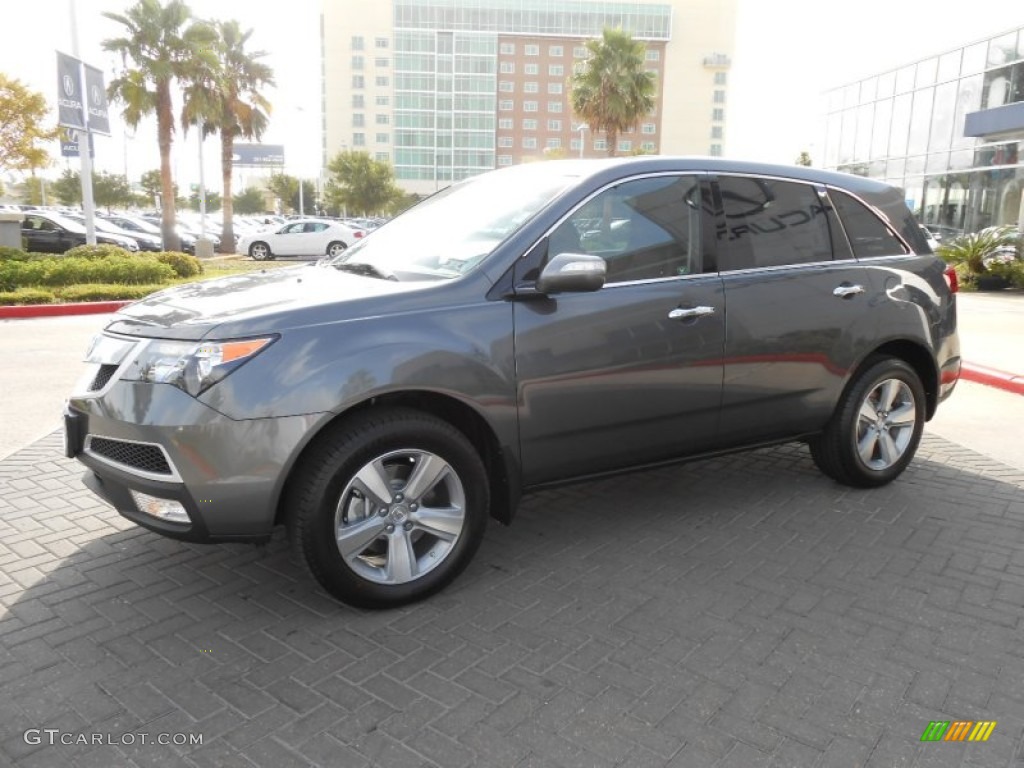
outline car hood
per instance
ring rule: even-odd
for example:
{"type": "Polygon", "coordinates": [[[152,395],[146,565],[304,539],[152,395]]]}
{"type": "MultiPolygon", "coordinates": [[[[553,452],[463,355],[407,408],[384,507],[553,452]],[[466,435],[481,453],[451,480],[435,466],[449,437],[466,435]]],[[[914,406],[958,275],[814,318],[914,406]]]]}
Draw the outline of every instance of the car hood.
{"type": "Polygon", "coordinates": [[[207,336],[224,338],[252,333],[272,332],[313,322],[324,322],[356,316],[365,310],[361,305],[372,302],[378,314],[382,305],[376,298],[422,290],[432,284],[421,282],[399,282],[340,272],[330,267],[301,266],[289,268],[278,268],[182,285],[163,290],[122,308],[113,317],[106,330],[137,336],[197,340],[207,336]]]}

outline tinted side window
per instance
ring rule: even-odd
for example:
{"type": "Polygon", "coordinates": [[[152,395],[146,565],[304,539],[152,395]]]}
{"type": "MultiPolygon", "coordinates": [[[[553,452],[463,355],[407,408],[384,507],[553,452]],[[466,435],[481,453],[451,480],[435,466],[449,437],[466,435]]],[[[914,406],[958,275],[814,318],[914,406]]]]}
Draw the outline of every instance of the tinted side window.
{"type": "Polygon", "coordinates": [[[607,283],[681,276],[699,271],[701,202],[698,180],[690,176],[670,176],[628,181],[601,193],[577,210],[550,235],[548,257],[564,252],[587,253],[603,257],[607,265],[607,283]]]}
{"type": "Polygon", "coordinates": [[[863,204],[849,195],[837,190],[830,190],[830,196],[840,217],[856,257],[863,258],[904,254],[908,252],[903,244],[880,218],[863,204]]]}
{"type": "Polygon", "coordinates": [[[829,261],[833,258],[828,224],[824,209],[816,191],[811,185],[751,177],[720,177],[719,182],[725,218],[725,230],[718,233],[721,270],[746,269],[829,261]]]}

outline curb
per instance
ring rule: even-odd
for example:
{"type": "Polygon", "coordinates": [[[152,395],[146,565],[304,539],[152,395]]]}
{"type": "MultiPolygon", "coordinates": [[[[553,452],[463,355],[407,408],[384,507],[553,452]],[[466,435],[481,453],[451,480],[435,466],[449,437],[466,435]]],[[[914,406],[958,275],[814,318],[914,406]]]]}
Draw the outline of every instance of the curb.
{"type": "Polygon", "coordinates": [[[31,318],[106,313],[114,312],[132,301],[107,301],[105,302],[84,302],[60,304],[16,305],[0,306],[0,319],[15,318],[31,318]]]}
{"type": "Polygon", "coordinates": [[[1019,375],[988,367],[964,362],[961,367],[960,375],[963,379],[990,386],[1015,394],[1024,395],[1024,375],[1019,375]]]}

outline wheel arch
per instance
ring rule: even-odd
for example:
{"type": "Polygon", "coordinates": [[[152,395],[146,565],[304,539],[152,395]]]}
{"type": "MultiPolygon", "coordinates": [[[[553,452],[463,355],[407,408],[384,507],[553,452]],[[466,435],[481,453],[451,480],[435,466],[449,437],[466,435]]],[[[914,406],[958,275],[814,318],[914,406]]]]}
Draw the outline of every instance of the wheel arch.
{"type": "Polygon", "coordinates": [[[939,372],[935,359],[925,346],[918,342],[907,339],[894,339],[881,344],[862,359],[857,367],[851,371],[844,392],[857,380],[858,374],[875,360],[881,357],[893,357],[904,361],[913,369],[920,379],[926,395],[926,420],[930,420],[935,414],[939,399],[939,372]]]}
{"type": "Polygon", "coordinates": [[[424,390],[411,390],[378,395],[367,399],[323,422],[296,454],[287,468],[286,477],[277,493],[274,525],[285,523],[288,513],[285,502],[289,495],[289,486],[302,463],[303,457],[316,449],[318,438],[358,414],[370,409],[391,408],[408,408],[435,416],[450,424],[464,434],[478,452],[487,472],[491,504],[490,513],[492,518],[505,525],[511,524],[521,493],[518,465],[512,453],[502,446],[495,431],[483,416],[463,401],[445,394],[424,390]]]}

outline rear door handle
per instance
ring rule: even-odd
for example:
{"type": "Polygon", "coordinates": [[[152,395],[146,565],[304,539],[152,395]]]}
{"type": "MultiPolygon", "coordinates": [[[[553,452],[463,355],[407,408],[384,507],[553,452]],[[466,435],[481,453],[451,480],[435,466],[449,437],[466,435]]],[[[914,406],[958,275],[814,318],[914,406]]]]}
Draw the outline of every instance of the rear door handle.
{"type": "Polygon", "coordinates": [[[698,318],[713,315],[715,312],[715,308],[710,306],[698,306],[691,308],[678,308],[671,311],[668,315],[668,319],[679,320],[698,318]]]}
{"type": "Polygon", "coordinates": [[[865,289],[860,285],[853,285],[844,283],[836,287],[833,291],[834,296],[842,298],[848,298],[863,293],[865,289]]]}

